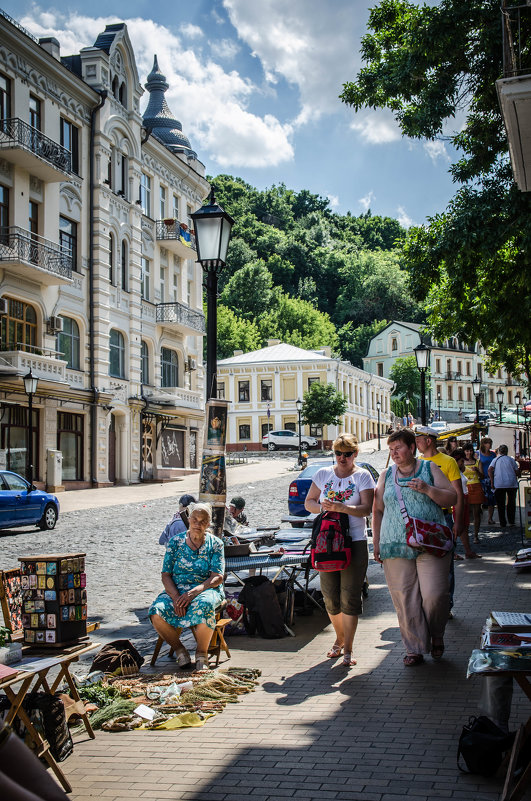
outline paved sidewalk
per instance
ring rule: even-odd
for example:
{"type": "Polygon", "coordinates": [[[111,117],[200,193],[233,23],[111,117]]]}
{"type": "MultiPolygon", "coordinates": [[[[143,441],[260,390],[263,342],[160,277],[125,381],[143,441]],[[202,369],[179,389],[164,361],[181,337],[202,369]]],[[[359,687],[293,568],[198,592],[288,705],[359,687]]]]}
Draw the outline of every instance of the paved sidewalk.
{"type": "MultiPolygon", "coordinates": [[[[397,801],[406,797],[416,801],[488,801],[500,798],[502,778],[488,779],[461,774],[455,765],[456,748],[461,727],[476,710],[482,678],[465,679],[467,658],[477,643],[482,624],[491,609],[529,609],[529,574],[513,571],[509,555],[488,554],[481,560],[456,563],[456,619],[448,623],[445,658],[438,664],[428,658],[423,666],[407,669],[402,666],[403,649],[381,567],[372,562],[369,568],[371,591],[356,639],[357,668],[347,671],[324,656],[334,637],[324,615],[295,619],[296,637],[270,641],[245,637],[230,637],[231,665],[262,668],[261,684],[256,691],[211,720],[203,728],[168,732],[97,733],[95,741],[80,736],[73,754],[62,766],[74,786],[73,801],[135,799],[186,801],[226,801],[248,797],[256,801],[274,801],[289,798],[311,801],[397,801]]],[[[531,710],[520,690],[514,692],[512,728],[526,720],[531,710]]],[[[158,663],[172,670],[170,661],[158,663]]]]}

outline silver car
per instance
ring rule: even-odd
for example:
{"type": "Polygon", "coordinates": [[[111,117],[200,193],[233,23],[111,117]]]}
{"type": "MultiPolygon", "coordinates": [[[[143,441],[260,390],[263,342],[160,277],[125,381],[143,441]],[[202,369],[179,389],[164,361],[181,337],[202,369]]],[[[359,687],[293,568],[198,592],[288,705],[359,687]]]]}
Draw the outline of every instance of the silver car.
{"type": "MultiPolygon", "coordinates": [[[[299,437],[296,432],[289,430],[278,430],[272,431],[262,437],[262,447],[272,451],[279,449],[299,449],[299,437]]],[[[316,447],[318,443],[317,438],[303,434],[301,437],[301,447],[304,449],[316,447]]]]}

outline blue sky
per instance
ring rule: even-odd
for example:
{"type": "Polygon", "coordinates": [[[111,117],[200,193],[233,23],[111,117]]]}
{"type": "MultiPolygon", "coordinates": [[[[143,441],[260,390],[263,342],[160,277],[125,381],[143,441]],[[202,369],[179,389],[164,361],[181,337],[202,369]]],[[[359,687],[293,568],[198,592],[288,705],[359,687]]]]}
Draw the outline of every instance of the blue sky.
{"type": "Polygon", "coordinates": [[[444,142],[425,143],[402,138],[390,112],[369,110],[355,113],[337,99],[343,82],[354,78],[360,65],[359,49],[368,16],[367,0],[259,0],[197,0],[192,4],[178,4],[164,0],[149,4],[143,0],[116,0],[112,15],[108,14],[109,3],[102,0],[57,2],[53,6],[22,0],[3,2],[3,9],[37,36],[53,34],[60,40],[62,56],[91,45],[108,22],[126,21],[135,51],[142,84],[157,52],[160,67],[169,81],[168,102],[210,175],[224,172],[239,176],[259,188],[282,182],[296,190],[304,188],[330,198],[332,208],[340,213],[359,214],[370,208],[373,213],[397,217],[404,225],[423,223],[428,216],[443,210],[456,189],[447,171],[453,154],[444,142]]]}

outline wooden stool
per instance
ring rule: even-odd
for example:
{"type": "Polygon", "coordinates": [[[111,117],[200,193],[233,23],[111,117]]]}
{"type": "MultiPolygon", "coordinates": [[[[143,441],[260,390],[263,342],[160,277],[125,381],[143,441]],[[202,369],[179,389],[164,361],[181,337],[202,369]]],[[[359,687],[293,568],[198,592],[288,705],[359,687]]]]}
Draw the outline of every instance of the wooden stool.
{"type": "MultiPolygon", "coordinates": [[[[221,648],[225,651],[228,659],[232,658],[224,636],[224,632],[225,626],[232,620],[229,618],[221,618],[222,609],[216,611],[216,623],[208,650],[208,654],[217,656],[215,666],[217,667],[219,663],[221,648]]],[[[159,635],[150,663],[151,666],[155,666],[157,660],[160,654],[161,649],[165,641],[159,635]]],[[[168,654],[171,658],[175,652],[171,648],[168,654]]],[[[175,629],[180,637],[182,629],[175,629]]]]}

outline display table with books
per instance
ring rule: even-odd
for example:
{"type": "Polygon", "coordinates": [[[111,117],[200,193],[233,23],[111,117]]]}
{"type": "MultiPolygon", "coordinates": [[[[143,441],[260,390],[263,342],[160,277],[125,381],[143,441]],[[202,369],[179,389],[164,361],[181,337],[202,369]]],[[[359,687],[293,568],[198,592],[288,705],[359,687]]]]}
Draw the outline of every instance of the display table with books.
{"type": "MultiPolygon", "coordinates": [[[[522,612],[497,612],[493,611],[484,625],[481,636],[481,648],[473,650],[468,662],[467,678],[473,675],[480,675],[486,677],[497,677],[516,682],[521,688],[529,701],[531,701],[531,683],[528,679],[531,675],[531,614],[522,612]]],[[[516,735],[509,761],[503,790],[500,801],[516,801],[522,797],[531,780],[531,763],[519,767],[519,776],[515,775],[521,752],[525,742],[531,735],[531,715],[525,724],[521,725],[516,735]]],[[[508,719],[510,710],[506,710],[508,719]]]]}

